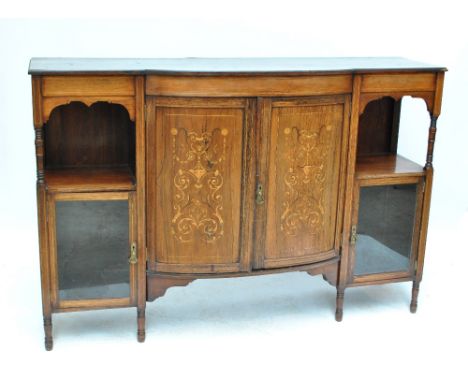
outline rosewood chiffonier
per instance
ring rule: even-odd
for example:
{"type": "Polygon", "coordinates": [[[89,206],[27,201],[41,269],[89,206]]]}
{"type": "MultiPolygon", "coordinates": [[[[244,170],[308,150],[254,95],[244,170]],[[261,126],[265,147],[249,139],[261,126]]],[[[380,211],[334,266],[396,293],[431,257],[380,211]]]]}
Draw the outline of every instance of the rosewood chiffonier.
{"type": "Polygon", "coordinates": [[[104,308],[137,307],[138,341],[145,340],[145,304],[162,296],[171,286],[184,286],[196,279],[261,275],[281,272],[302,271],[322,277],[336,289],[336,321],[342,321],[344,292],[347,287],[412,280],[411,313],[416,311],[419,286],[422,278],[433,174],[433,154],[437,119],[440,113],[445,68],[398,58],[250,58],[228,59],[94,59],[32,58],[31,67],[37,171],[37,196],[43,312],[46,350],[52,349],[52,313],[104,308]],[[398,142],[401,102],[404,95],[423,99],[428,111],[428,140],[411,144],[428,146],[426,162],[419,165],[399,155],[398,142]]]}

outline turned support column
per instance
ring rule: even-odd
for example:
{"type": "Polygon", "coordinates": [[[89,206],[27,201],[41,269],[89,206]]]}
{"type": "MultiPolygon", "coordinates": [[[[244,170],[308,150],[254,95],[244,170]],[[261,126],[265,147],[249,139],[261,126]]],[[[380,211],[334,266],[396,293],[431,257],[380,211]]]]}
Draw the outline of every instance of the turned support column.
{"type": "Polygon", "coordinates": [[[35,126],[35,137],[36,157],[36,161],[37,165],[36,169],[37,173],[37,184],[44,184],[44,130],[43,126],[35,126]]]}
{"type": "Polygon", "coordinates": [[[431,119],[429,131],[428,144],[427,155],[426,160],[425,169],[433,168],[432,161],[433,163],[433,154],[436,135],[437,129],[437,122],[438,116],[432,114],[431,119]]]}
{"type": "Polygon", "coordinates": [[[336,321],[341,322],[343,317],[343,313],[344,295],[344,288],[337,288],[336,304],[336,308],[335,317],[336,321]]]}
{"type": "Polygon", "coordinates": [[[429,208],[432,184],[433,168],[433,156],[437,127],[437,122],[440,111],[440,102],[441,90],[439,90],[438,99],[438,105],[432,113],[431,112],[427,152],[425,168],[426,172],[426,185],[424,193],[422,223],[420,243],[421,242],[418,255],[417,264],[412,287],[412,294],[410,306],[410,313],[416,313],[417,309],[420,284],[422,278],[422,274],[425,254],[425,243],[427,231],[429,208]]]}
{"type": "Polygon", "coordinates": [[[52,320],[51,316],[44,316],[43,321],[44,330],[45,336],[45,349],[48,351],[52,350],[53,346],[52,327],[52,320]]]}
{"type": "Polygon", "coordinates": [[[417,309],[419,289],[419,281],[415,281],[417,280],[413,281],[412,293],[412,297],[410,307],[410,312],[412,313],[416,313],[417,309]]]}
{"type": "Polygon", "coordinates": [[[422,230],[422,234],[417,263],[416,271],[414,277],[412,289],[412,294],[410,306],[410,313],[416,313],[417,309],[420,284],[422,277],[423,268],[425,253],[425,243],[427,230],[429,206],[432,186],[433,162],[433,154],[436,135],[438,114],[431,113],[431,117],[429,130],[427,154],[425,167],[426,173],[426,184],[423,205],[422,230]]]}
{"type": "Polygon", "coordinates": [[[145,308],[141,309],[137,309],[137,321],[138,327],[137,336],[138,342],[142,343],[143,342],[145,341],[145,335],[146,337],[145,330],[145,308]]]}

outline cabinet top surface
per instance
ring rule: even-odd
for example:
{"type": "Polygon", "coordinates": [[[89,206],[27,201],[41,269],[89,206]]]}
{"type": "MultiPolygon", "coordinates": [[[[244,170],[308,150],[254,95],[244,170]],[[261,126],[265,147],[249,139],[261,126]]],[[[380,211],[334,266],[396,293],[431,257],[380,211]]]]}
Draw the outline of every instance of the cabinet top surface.
{"type": "Polygon", "coordinates": [[[131,58],[32,58],[29,67],[29,74],[35,75],[42,74],[150,74],[257,74],[282,73],[315,73],[338,72],[342,73],[357,72],[396,71],[445,71],[444,67],[419,62],[399,57],[322,57],[306,58],[301,58],[150,58],[135,59],[131,58]]]}

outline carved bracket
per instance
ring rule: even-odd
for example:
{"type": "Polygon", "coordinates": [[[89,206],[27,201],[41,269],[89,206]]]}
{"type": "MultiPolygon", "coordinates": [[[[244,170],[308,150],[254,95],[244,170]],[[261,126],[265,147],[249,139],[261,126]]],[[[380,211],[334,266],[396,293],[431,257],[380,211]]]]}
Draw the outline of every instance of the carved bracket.
{"type": "Polygon", "coordinates": [[[166,291],[170,288],[176,286],[186,286],[195,280],[194,278],[179,278],[159,276],[151,275],[147,275],[147,301],[152,301],[165,295],[166,291]]]}
{"type": "Polygon", "coordinates": [[[308,271],[307,272],[309,275],[314,276],[320,274],[322,274],[323,279],[329,283],[330,285],[335,286],[337,285],[338,267],[338,263],[333,263],[327,265],[323,267],[316,268],[308,271]]]}
{"type": "Polygon", "coordinates": [[[362,93],[360,98],[359,107],[359,115],[361,115],[364,111],[369,102],[388,97],[392,98],[396,101],[400,100],[405,96],[410,96],[413,98],[420,98],[425,101],[428,112],[431,113],[433,109],[434,101],[434,92],[414,92],[410,93],[398,92],[392,92],[390,93],[362,93]]]}
{"type": "Polygon", "coordinates": [[[89,107],[98,102],[106,102],[114,104],[118,104],[122,106],[126,109],[129,114],[129,118],[135,123],[135,101],[134,97],[111,97],[107,96],[91,97],[77,97],[67,96],[65,97],[47,97],[43,98],[42,104],[43,108],[43,122],[46,123],[49,119],[52,112],[56,107],[69,104],[72,102],[81,102],[89,107]]]}

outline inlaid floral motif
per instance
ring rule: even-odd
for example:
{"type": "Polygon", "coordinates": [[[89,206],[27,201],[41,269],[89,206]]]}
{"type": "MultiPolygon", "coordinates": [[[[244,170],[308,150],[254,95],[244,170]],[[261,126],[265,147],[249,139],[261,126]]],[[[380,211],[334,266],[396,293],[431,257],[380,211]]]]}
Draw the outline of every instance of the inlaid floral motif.
{"type": "Polygon", "coordinates": [[[329,150],[329,140],[326,135],[331,131],[332,126],[323,126],[318,129],[308,128],[288,127],[283,130],[283,137],[286,141],[287,150],[284,154],[289,166],[283,180],[286,187],[285,199],[281,216],[281,229],[286,235],[294,236],[305,231],[313,233],[315,227],[323,226],[324,212],[324,189],[326,160],[329,150]]]}
{"type": "Polygon", "coordinates": [[[200,236],[208,243],[213,242],[223,236],[224,223],[222,213],[222,198],[223,176],[219,169],[226,158],[226,138],[229,130],[216,128],[210,132],[199,133],[180,128],[172,128],[170,132],[172,136],[172,150],[174,177],[172,232],[175,237],[182,242],[189,242],[200,236]]]}

